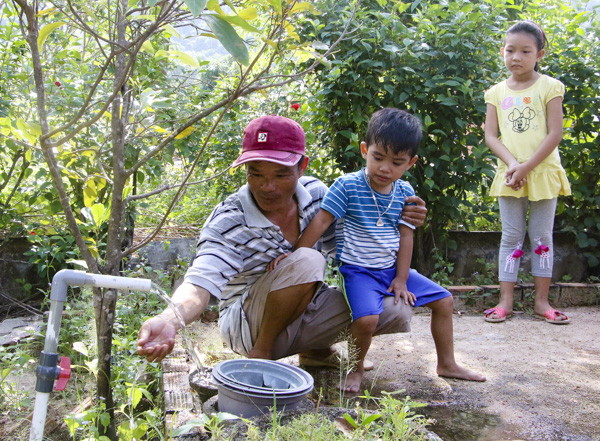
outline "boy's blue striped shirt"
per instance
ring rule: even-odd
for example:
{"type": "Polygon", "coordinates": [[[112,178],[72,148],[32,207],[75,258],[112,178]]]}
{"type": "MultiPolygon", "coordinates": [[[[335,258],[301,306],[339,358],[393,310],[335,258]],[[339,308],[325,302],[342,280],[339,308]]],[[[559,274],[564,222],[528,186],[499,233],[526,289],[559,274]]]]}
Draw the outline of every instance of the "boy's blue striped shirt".
{"type": "Polygon", "coordinates": [[[336,231],[337,247],[336,260],[346,263],[371,268],[388,268],[395,265],[400,238],[398,225],[402,224],[414,229],[414,226],[402,220],[401,216],[406,197],[414,195],[414,190],[410,184],[401,180],[394,181],[393,191],[386,195],[374,191],[379,210],[379,214],[373,199],[373,195],[362,170],[345,175],[337,179],[327,192],[320,206],[338,218],[336,231]],[[393,195],[393,203],[387,212],[381,216],[384,223],[382,227],[375,226],[380,216],[387,208],[393,195]]]}

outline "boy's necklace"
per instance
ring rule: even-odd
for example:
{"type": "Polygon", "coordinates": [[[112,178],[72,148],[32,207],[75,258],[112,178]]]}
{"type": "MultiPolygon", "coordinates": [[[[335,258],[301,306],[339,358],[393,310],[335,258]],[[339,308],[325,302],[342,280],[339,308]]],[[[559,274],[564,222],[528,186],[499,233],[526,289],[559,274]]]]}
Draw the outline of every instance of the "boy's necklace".
{"type": "Polygon", "coordinates": [[[377,200],[373,190],[371,186],[370,179],[365,169],[362,170],[372,195],[378,215],[378,219],[376,223],[376,227],[380,227],[384,226],[384,221],[383,223],[382,217],[387,213],[391,206],[394,200],[395,194],[393,184],[392,187],[392,197],[386,209],[381,214],[379,209],[377,200]]]}

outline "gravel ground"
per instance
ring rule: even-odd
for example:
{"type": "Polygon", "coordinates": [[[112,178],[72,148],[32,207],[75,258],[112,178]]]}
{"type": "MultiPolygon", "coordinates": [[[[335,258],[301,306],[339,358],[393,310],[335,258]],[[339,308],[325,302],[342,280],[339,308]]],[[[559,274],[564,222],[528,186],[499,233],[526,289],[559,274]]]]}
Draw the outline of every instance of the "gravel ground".
{"type": "Polygon", "coordinates": [[[454,321],[456,358],[458,362],[487,376],[485,383],[466,382],[437,377],[435,371],[435,352],[429,329],[429,316],[425,313],[418,313],[413,316],[411,333],[375,337],[368,356],[376,365],[376,369],[365,376],[363,385],[366,389],[375,380],[375,389],[392,390],[404,389],[414,399],[430,403],[428,414],[440,421],[433,429],[445,440],[543,440],[600,441],[600,306],[571,308],[566,310],[572,323],[560,326],[549,324],[528,314],[516,314],[503,323],[486,323],[480,315],[455,315],[454,321]]]}
{"type": "MultiPolygon", "coordinates": [[[[429,329],[429,313],[416,311],[412,320],[412,333],[375,337],[367,357],[375,363],[375,369],[365,375],[362,387],[373,395],[401,390],[415,400],[427,403],[429,407],[417,410],[438,422],[429,428],[445,441],[497,441],[501,440],[544,441],[600,441],[600,306],[570,308],[566,311],[572,322],[567,325],[551,325],[528,314],[517,313],[503,323],[486,323],[481,314],[469,313],[454,316],[455,352],[458,362],[485,375],[488,381],[482,383],[440,378],[435,373],[436,354],[429,329]]],[[[315,378],[315,391],[326,391],[322,406],[339,406],[339,393],[335,389],[339,380],[339,369],[305,368],[315,378]]],[[[298,365],[298,356],[281,360],[298,365]]]]}

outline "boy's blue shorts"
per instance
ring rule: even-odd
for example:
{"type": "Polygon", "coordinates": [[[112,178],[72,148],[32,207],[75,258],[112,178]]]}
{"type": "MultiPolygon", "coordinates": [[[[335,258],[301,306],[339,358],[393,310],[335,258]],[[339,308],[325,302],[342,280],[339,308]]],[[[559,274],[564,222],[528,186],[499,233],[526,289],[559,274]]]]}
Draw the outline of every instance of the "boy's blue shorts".
{"type": "MultiPolygon", "coordinates": [[[[352,319],[355,320],[361,317],[371,315],[380,315],[383,311],[383,296],[394,296],[394,293],[386,292],[396,274],[396,266],[386,269],[370,269],[354,265],[342,264],[339,269],[341,275],[344,292],[351,311],[352,319]]],[[[414,306],[423,306],[452,295],[449,291],[414,270],[410,269],[407,285],[408,291],[412,292],[417,298],[414,306]]]]}

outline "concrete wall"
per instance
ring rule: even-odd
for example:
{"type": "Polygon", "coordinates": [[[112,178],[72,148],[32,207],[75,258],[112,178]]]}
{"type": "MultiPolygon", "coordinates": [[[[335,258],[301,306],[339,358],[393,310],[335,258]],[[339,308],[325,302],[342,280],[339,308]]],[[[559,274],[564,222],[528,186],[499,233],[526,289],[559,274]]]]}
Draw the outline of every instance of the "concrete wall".
{"type": "MultiPolygon", "coordinates": [[[[447,260],[454,263],[454,271],[451,276],[458,277],[468,277],[476,272],[481,272],[485,270],[485,266],[477,263],[478,258],[484,259],[485,263],[493,266],[497,275],[498,254],[501,232],[458,232],[450,232],[450,238],[457,242],[457,250],[447,250],[447,260]]],[[[591,275],[587,263],[587,259],[581,253],[574,239],[573,235],[569,233],[554,232],[554,256],[553,281],[560,281],[564,275],[571,275],[573,282],[584,282],[591,275]]],[[[531,269],[531,250],[527,236],[522,250],[526,253],[521,259],[521,266],[527,274],[531,269]]]]}
{"type": "MultiPolygon", "coordinates": [[[[31,243],[25,238],[15,238],[0,241],[0,289],[3,293],[20,300],[25,299],[28,295],[21,283],[17,282],[18,279],[26,280],[32,287],[31,292],[35,294],[38,288],[43,289],[47,289],[49,285],[47,281],[40,278],[34,265],[29,264],[29,257],[24,255],[25,252],[31,249],[31,243]]],[[[0,297],[0,304],[6,304],[7,300],[0,297]]]]}
{"type": "MultiPolygon", "coordinates": [[[[498,250],[500,239],[500,232],[451,232],[450,237],[457,242],[457,250],[447,250],[447,260],[454,263],[453,277],[469,277],[472,273],[486,271],[486,265],[477,264],[477,258],[483,258],[488,267],[493,264],[493,272],[497,272],[498,250]]],[[[27,294],[15,279],[25,279],[35,287],[44,289],[48,288],[48,281],[40,280],[34,266],[28,263],[28,258],[22,254],[30,248],[31,244],[25,239],[13,239],[0,242],[0,290],[22,301],[27,294]]],[[[179,261],[188,265],[195,255],[196,238],[175,238],[166,243],[161,241],[151,243],[138,252],[139,258],[130,260],[128,264],[131,268],[141,261],[157,270],[167,271],[179,261]]],[[[572,276],[572,282],[585,282],[590,275],[586,260],[577,247],[572,235],[565,233],[554,233],[555,251],[553,281],[559,281],[566,273],[572,276]]],[[[526,271],[530,271],[530,249],[527,239],[523,249],[524,253],[521,264],[526,271]]],[[[177,287],[181,280],[173,280],[173,288],[177,287]]]]}

